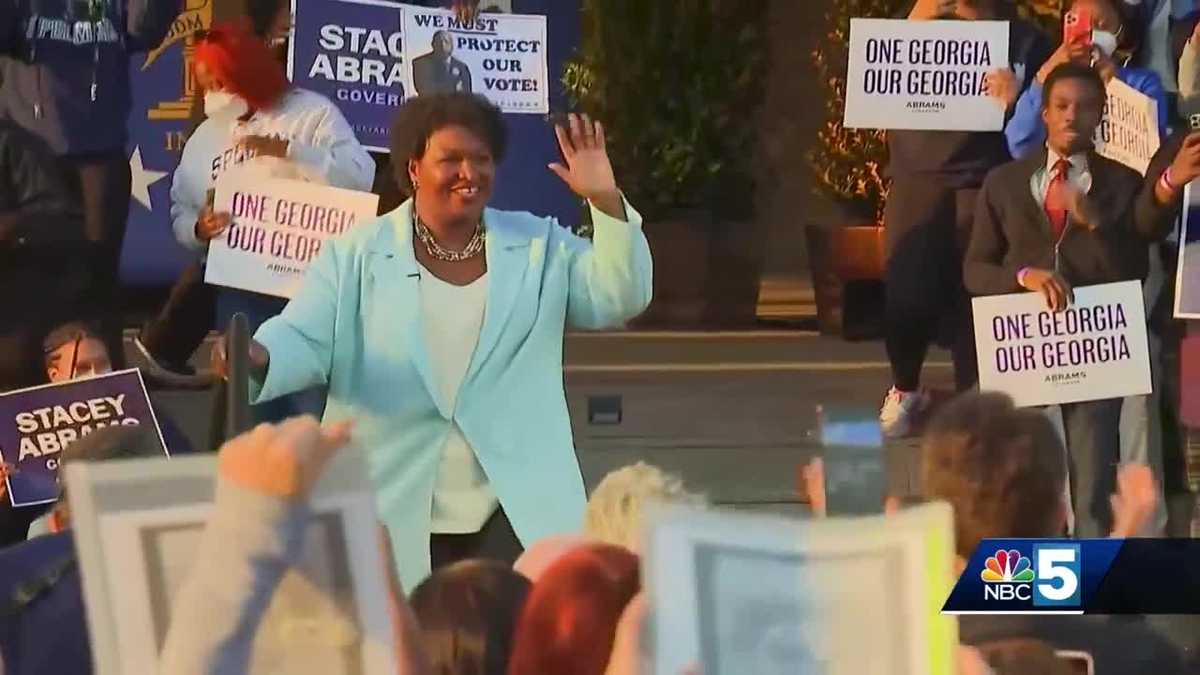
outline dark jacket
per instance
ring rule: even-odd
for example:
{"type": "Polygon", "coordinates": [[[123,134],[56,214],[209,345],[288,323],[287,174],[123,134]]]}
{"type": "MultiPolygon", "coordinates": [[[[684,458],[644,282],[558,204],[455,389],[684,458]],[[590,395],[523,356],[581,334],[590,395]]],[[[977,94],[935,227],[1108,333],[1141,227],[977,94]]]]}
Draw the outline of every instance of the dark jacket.
{"type": "Polygon", "coordinates": [[[437,93],[460,92],[472,93],[471,74],[467,64],[451,56],[448,63],[440,61],[433,53],[428,53],[413,60],[413,75],[414,85],[418,95],[425,95],[437,93]]]}
{"type": "Polygon", "coordinates": [[[0,115],[44,138],[58,155],[124,152],[127,122],[132,105],[130,75],[130,54],[151,50],[161,42],[182,7],[182,0],[111,0],[101,3],[105,15],[98,23],[83,15],[90,3],[86,0],[5,0],[14,16],[6,22],[0,17],[0,59],[0,115]]]}
{"type": "MultiPolygon", "coordinates": [[[[1091,232],[1072,226],[1064,236],[1060,251],[1062,275],[1073,287],[1146,278],[1150,243],[1166,235],[1171,225],[1170,208],[1158,205],[1152,189],[1145,189],[1143,178],[1133,170],[1091,152],[1087,158],[1093,181],[1089,195],[1102,219],[1097,231],[1091,232]]],[[[1004,164],[988,174],[977,200],[974,223],[964,262],[964,283],[972,295],[993,295],[1020,292],[1016,274],[1024,267],[1054,269],[1055,238],[1051,224],[1031,192],[1030,185],[1033,174],[1046,165],[1047,153],[1044,149],[1026,158],[1004,164]]]]}
{"type": "Polygon", "coordinates": [[[0,120],[0,333],[19,323],[33,328],[39,317],[51,322],[50,312],[67,312],[84,296],[90,281],[87,249],[81,208],[62,181],[51,152],[44,141],[11,122],[0,120]]]}
{"type": "Polygon", "coordinates": [[[80,574],[75,563],[75,551],[71,532],[65,532],[40,537],[0,551],[0,652],[3,656],[5,672],[9,675],[61,674],[84,675],[92,673],[92,662],[80,574]]]}

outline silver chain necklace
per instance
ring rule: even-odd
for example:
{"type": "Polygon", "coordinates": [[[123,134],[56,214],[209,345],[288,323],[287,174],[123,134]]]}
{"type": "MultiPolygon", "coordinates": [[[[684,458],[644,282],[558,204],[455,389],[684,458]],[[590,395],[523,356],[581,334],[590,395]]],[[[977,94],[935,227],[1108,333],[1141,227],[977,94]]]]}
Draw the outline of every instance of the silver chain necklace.
{"type": "Polygon", "coordinates": [[[448,249],[439,244],[433,234],[420,218],[414,212],[414,229],[418,238],[422,243],[431,257],[437,260],[448,262],[459,262],[471,259],[480,254],[483,250],[486,238],[486,233],[481,220],[477,225],[471,238],[463,249],[459,251],[448,249]]]}

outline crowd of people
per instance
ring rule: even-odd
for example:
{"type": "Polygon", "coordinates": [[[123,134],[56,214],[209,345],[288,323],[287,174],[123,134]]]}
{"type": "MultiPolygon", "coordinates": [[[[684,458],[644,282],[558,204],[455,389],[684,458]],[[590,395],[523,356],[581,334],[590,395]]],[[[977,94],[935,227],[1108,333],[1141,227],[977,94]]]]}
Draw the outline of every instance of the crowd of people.
{"type": "MultiPolygon", "coordinates": [[[[563,160],[547,167],[587,204],[594,235],[580,239],[552,219],[489,208],[499,164],[510,150],[504,120],[496,107],[461,84],[407,101],[397,112],[387,160],[366,152],[333,102],[287,81],[282,57],[289,39],[290,7],[281,0],[249,0],[246,20],[217,24],[196,38],[194,73],[206,117],[190,136],[170,188],[175,239],[196,255],[159,313],[133,341],[152,374],[189,378],[194,353],[211,329],[241,312],[255,333],[244,356],[214,350],[213,371],[227,377],[231,356],[246,357],[256,426],[218,449],[215,508],[173,609],[159,672],[183,675],[248,673],[257,629],[285,572],[300,562],[309,496],[333,455],[350,445],[363,449],[375,492],[399,672],[450,675],[630,675],[645,673],[655,598],[643,592],[643,551],[652,503],[707,506],[677,478],[643,462],[612,472],[587,495],[576,456],[562,377],[564,331],[622,326],[651,301],[653,262],[639,213],[625,198],[608,157],[603,121],[572,113],[555,131],[563,160]],[[232,218],[213,203],[217,181],[279,177],[378,193],[381,173],[402,201],[323,247],[291,301],[203,283],[208,244],[228,232],[232,218]]],[[[922,428],[920,498],[953,506],[957,575],[983,538],[1162,535],[1163,488],[1181,481],[1180,448],[1164,448],[1162,427],[1175,419],[1170,372],[1160,366],[1178,344],[1170,319],[1152,312],[1156,395],[1060,405],[1061,429],[1040,410],[1018,409],[1005,395],[975,392],[977,373],[970,298],[1030,291],[1056,311],[1068,307],[1075,286],[1170,275],[1183,186],[1200,176],[1200,135],[1183,122],[1200,107],[1200,37],[1174,40],[1175,52],[1163,58],[1164,28],[1200,36],[1200,8],[1175,14],[1172,3],[1130,0],[1072,0],[1069,10],[1088,11],[1094,28],[1086,44],[1051,40],[1001,0],[915,0],[905,18],[1009,21],[1009,68],[989,74],[988,91],[1007,112],[998,132],[889,131],[891,186],[887,202],[886,347],[894,378],[879,417],[886,436],[910,436],[922,428]],[[1163,143],[1144,176],[1097,154],[1092,145],[1113,77],[1157,101],[1163,143]],[[919,382],[927,351],[937,341],[950,346],[959,394],[926,422],[932,401],[919,382]]],[[[131,54],[154,48],[182,6],[178,0],[17,0],[0,7],[0,286],[8,323],[0,323],[0,388],[7,390],[110,373],[125,364],[116,287],[130,179],[124,151],[131,54]],[[64,40],[59,25],[91,24],[92,41],[64,40]]],[[[82,583],[65,492],[53,505],[18,508],[0,502],[0,673],[89,673],[92,666],[82,583]]],[[[1071,673],[1056,652],[1086,652],[1098,673],[1179,673],[1200,669],[1197,634],[1183,618],[970,616],[959,619],[958,673],[1071,673]]],[[[144,427],[113,426],[91,433],[62,450],[62,464],[161,455],[157,435],[144,427]]],[[[199,451],[164,410],[155,405],[165,447],[172,456],[199,451]]],[[[814,515],[824,515],[825,476],[819,459],[802,470],[814,515]]],[[[450,33],[437,34],[433,69],[453,63],[450,33]]],[[[1172,285],[1147,283],[1149,307],[1168,307],[1172,285]]],[[[479,9],[475,1],[454,6],[466,20],[479,9]]]]}

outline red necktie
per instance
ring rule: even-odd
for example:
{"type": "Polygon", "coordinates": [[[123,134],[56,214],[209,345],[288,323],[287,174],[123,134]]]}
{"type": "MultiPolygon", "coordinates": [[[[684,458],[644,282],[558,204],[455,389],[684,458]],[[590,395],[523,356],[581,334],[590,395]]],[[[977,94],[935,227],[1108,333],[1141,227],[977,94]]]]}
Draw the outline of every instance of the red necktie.
{"type": "Polygon", "coordinates": [[[1064,191],[1067,181],[1068,172],[1071,166],[1070,162],[1065,159],[1059,159],[1055,164],[1052,170],[1052,176],[1047,188],[1044,204],[1044,209],[1048,219],[1052,226],[1056,241],[1061,237],[1066,227],[1068,211],[1065,204],[1064,191]]]}

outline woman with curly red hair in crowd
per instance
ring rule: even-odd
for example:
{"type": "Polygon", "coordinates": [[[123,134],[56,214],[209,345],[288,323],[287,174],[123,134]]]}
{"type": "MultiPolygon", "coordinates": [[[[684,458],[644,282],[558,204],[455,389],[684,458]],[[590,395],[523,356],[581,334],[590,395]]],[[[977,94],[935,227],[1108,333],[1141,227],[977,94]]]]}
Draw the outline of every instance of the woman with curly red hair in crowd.
{"type": "MultiPolygon", "coordinates": [[[[254,33],[249,22],[219,24],[198,38],[193,71],[197,88],[203,91],[206,120],[195,130],[185,146],[171,186],[171,215],[176,238],[183,246],[204,255],[210,241],[223,235],[230,222],[229,214],[216,211],[211,201],[213,188],[225,171],[255,171],[255,175],[304,180],[354,190],[371,191],[376,165],[336,106],[327,97],[292,85],[264,38],[254,33]]],[[[221,327],[234,312],[245,312],[254,327],[283,309],[284,299],[224,288],[217,294],[202,282],[205,273],[200,262],[185,272],[160,315],[143,329],[136,344],[157,373],[188,373],[186,363],[213,325],[214,312],[221,327]]],[[[259,418],[280,419],[296,412],[319,413],[320,400],[305,405],[285,404],[276,411],[259,411],[259,418]]]]}
{"type": "Polygon", "coordinates": [[[547,569],[533,586],[518,624],[508,675],[605,675],[619,622],[625,609],[640,590],[639,558],[622,547],[603,544],[582,547],[565,554],[547,569]]]}

